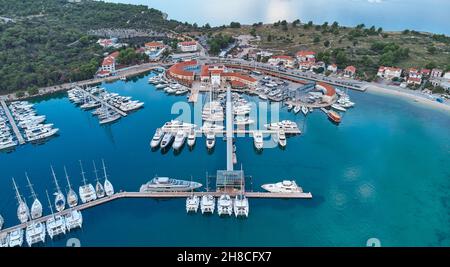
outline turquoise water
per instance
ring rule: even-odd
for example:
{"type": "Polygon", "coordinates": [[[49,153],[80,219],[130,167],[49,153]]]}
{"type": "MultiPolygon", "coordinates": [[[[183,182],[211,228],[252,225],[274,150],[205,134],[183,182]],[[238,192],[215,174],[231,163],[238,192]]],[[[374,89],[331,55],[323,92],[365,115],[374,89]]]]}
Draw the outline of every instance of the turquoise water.
{"type": "Polygon", "coordinates": [[[258,22],[270,23],[284,19],[291,21],[298,19],[305,22],[311,20],[320,25],[326,21],[331,22],[336,21],[345,26],[353,26],[363,23],[369,27],[373,25],[389,30],[398,30],[411,29],[436,33],[450,34],[450,18],[448,14],[450,7],[450,2],[446,0],[428,0],[425,5],[422,0],[317,0],[313,1],[307,0],[230,0],[224,1],[186,0],[107,0],[107,2],[121,3],[140,4],[155,8],[168,14],[169,18],[201,25],[208,23],[214,26],[228,25],[232,21],[238,21],[245,24],[251,24],[258,22]]]}
{"type": "MultiPolygon", "coordinates": [[[[217,216],[187,215],[185,211],[185,200],[118,200],[83,212],[84,222],[83,229],[46,243],[47,246],[64,246],[70,237],[77,237],[83,246],[172,246],[177,245],[196,246],[200,245],[229,246],[237,245],[310,246],[364,246],[368,238],[378,238],[383,246],[450,246],[450,198],[450,115],[417,106],[404,100],[358,92],[349,92],[357,106],[346,113],[341,124],[335,127],[322,112],[315,111],[304,121],[303,115],[294,115],[283,109],[279,117],[297,121],[304,129],[304,135],[288,139],[287,150],[265,149],[262,154],[255,153],[251,138],[237,139],[238,167],[242,163],[246,174],[252,176],[252,184],[247,187],[258,190],[261,184],[288,178],[296,179],[305,191],[312,191],[313,200],[250,200],[250,215],[249,219],[221,218],[217,216]]],[[[48,120],[60,128],[60,135],[43,145],[35,146],[28,144],[9,154],[0,154],[0,212],[6,220],[6,227],[18,223],[11,177],[15,177],[23,194],[30,196],[23,173],[27,171],[44,206],[47,206],[44,190],[54,191],[50,169],[52,164],[61,183],[65,185],[63,178],[63,165],[66,165],[73,184],[77,187],[81,182],[78,160],[83,160],[88,179],[93,182],[92,160],[105,159],[110,177],[116,189],[133,191],[156,174],[196,180],[204,183],[206,172],[212,173],[225,167],[225,142],[217,138],[215,153],[207,154],[204,139],[198,139],[194,151],[184,150],[177,156],[171,151],[163,155],[160,151],[151,152],[148,143],[156,128],[176,115],[170,115],[173,102],[184,101],[185,97],[167,96],[147,83],[148,76],[127,82],[121,81],[104,85],[107,89],[145,102],[145,108],[110,126],[99,126],[97,119],[71,104],[64,93],[36,101],[37,113],[47,115],[48,120]]]]}

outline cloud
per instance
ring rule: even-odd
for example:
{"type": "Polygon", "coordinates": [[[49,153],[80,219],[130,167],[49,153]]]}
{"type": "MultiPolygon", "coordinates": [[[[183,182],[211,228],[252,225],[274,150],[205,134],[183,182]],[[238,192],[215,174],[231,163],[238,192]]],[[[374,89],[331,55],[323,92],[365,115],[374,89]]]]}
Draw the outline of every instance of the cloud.
{"type": "Polygon", "coordinates": [[[384,0],[367,0],[368,3],[375,4],[380,4],[384,2],[384,0]]]}

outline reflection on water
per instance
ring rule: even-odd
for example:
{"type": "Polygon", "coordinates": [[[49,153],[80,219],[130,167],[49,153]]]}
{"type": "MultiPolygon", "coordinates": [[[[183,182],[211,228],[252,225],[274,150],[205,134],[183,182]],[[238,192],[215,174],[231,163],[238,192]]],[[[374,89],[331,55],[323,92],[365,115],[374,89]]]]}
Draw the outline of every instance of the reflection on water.
{"type": "Polygon", "coordinates": [[[247,24],[258,22],[272,22],[285,19],[289,21],[297,19],[304,21],[311,20],[318,23],[338,21],[342,25],[352,26],[362,23],[379,26],[391,30],[402,30],[406,28],[441,33],[450,34],[450,29],[446,26],[450,25],[450,18],[446,13],[450,8],[450,1],[444,0],[428,0],[425,6],[422,1],[416,0],[295,0],[236,0],[218,1],[192,0],[188,1],[182,0],[105,0],[111,2],[143,4],[160,10],[168,14],[169,18],[201,25],[208,23],[215,26],[229,24],[232,20],[247,24]]]}

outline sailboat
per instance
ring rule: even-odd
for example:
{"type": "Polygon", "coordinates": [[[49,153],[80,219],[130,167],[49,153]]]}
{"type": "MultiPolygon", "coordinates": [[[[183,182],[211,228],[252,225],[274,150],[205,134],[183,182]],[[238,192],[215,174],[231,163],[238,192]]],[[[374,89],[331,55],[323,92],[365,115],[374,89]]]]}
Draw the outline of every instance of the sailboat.
{"type": "Polygon", "coordinates": [[[70,183],[68,174],[67,173],[66,167],[64,165],[64,170],[66,178],[68,184],[69,190],[67,194],[67,199],[68,205],[71,209],[72,208],[76,206],[77,206],[78,202],[78,197],[74,190],[72,188],[70,183]]]}
{"type": "Polygon", "coordinates": [[[58,212],[60,212],[64,210],[65,208],[65,198],[60,189],[53,167],[51,166],[52,175],[56,186],[57,192],[54,193],[55,197],[55,207],[58,212]]]}
{"type": "Polygon", "coordinates": [[[94,172],[95,174],[96,180],[96,184],[95,188],[97,197],[100,198],[104,197],[105,195],[105,191],[102,184],[99,181],[99,180],[95,163],[95,161],[93,161],[94,172]]]}
{"type": "Polygon", "coordinates": [[[36,219],[42,216],[43,209],[42,206],[41,202],[39,201],[35,192],[28,176],[26,172],[25,174],[28,184],[29,188],[30,188],[33,200],[33,202],[31,208],[31,219],[36,219]]]}
{"type": "Polygon", "coordinates": [[[107,196],[110,196],[114,194],[114,188],[112,184],[108,179],[107,177],[105,164],[103,159],[102,158],[102,162],[103,168],[105,181],[104,182],[104,186],[105,192],[107,196]]]}
{"type": "Polygon", "coordinates": [[[46,221],[47,231],[51,239],[55,236],[66,233],[66,225],[64,217],[60,215],[56,215],[54,214],[50,199],[47,190],[46,192],[47,198],[51,212],[51,217],[46,221]]]}
{"type": "Polygon", "coordinates": [[[83,182],[83,185],[79,187],[79,194],[82,202],[85,203],[97,199],[97,197],[95,191],[95,190],[92,184],[87,184],[86,181],[84,174],[84,171],[82,165],[81,160],[79,161],[80,165],[82,178],[83,182]]]}
{"type": "Polygon", "coordinates": [[[244,194],[244,190],[243,181],[244,177],[242,177],[241,182],[241,189],[239,194],[237,195],[236,195],[233,208],[234,210],[235,217],[242,216],[248,217],[249,211],[249,205],[248,200],[244,194]]]}
{"type": "Polygon", "coordinates": [[[14,178],[12,178],[13,183],[16,193],[16,197],[18,201],[18,205],[17,214],[18,218],[21,223],[25,223],[28,221],[29,217],[29,209],[26,203],[22,198],[19,193],[18,188],[15,182],[14,178]]]}

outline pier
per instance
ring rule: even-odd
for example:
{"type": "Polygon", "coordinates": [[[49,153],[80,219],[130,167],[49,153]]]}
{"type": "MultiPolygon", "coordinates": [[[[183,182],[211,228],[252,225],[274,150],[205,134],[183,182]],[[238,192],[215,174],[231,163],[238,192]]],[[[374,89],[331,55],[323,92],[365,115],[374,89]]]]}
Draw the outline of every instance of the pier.
{"type": "MultiPolygon", "coordinates": [[[[193,194],[200,197],[204,195],[211,195],[217,198],[224,194],[221,192],[118,192],[111,196],[104,197],[96,200],[79,205],[73,208],[64,210],[54,214],[55,216],[58,215],[63,216],[74,210],[80,211],[84,210],[120,199],[145,198],[155,199],[162,198],[187,198],[193,194]]],[[[281,193],[259,192],[245,192],[245,196],[249,198],[258,198],[262,199],[266,198],[271,199],[312,199],[312,193],[281,193]]],[[[53,216],[52,214],[50,214],[31,221],[13,226],[0,231],[0,235],[8,233],[18,229],[22,229],[26,228],[28,224],[32,223],[45,222],[53,216]]],[[[227,193],[232,197],[236,196],[239,192],[234,193],[227,193]]]]}
{"type": "Polygon", "coordinates": [[[19,144],[24,144],[25,142],[25,141],[22,135],[19,130],[15,121],[11,114],[9,109],[6,104],[4,100],[1,100],[1,104],[9,121],[12,128],[19,142],[19,144]]]}
{"type": "Polygon", "coordinates": [[[120,114],[120,115],[124,117],[127,116],[127,113],[124,112],[118,108],[115,107],[111,105],[106,101],[101,99],[96,96],[85,90],[82,90],[95,100],[100,102],[107,107],[111,109],[120,114]]]}

